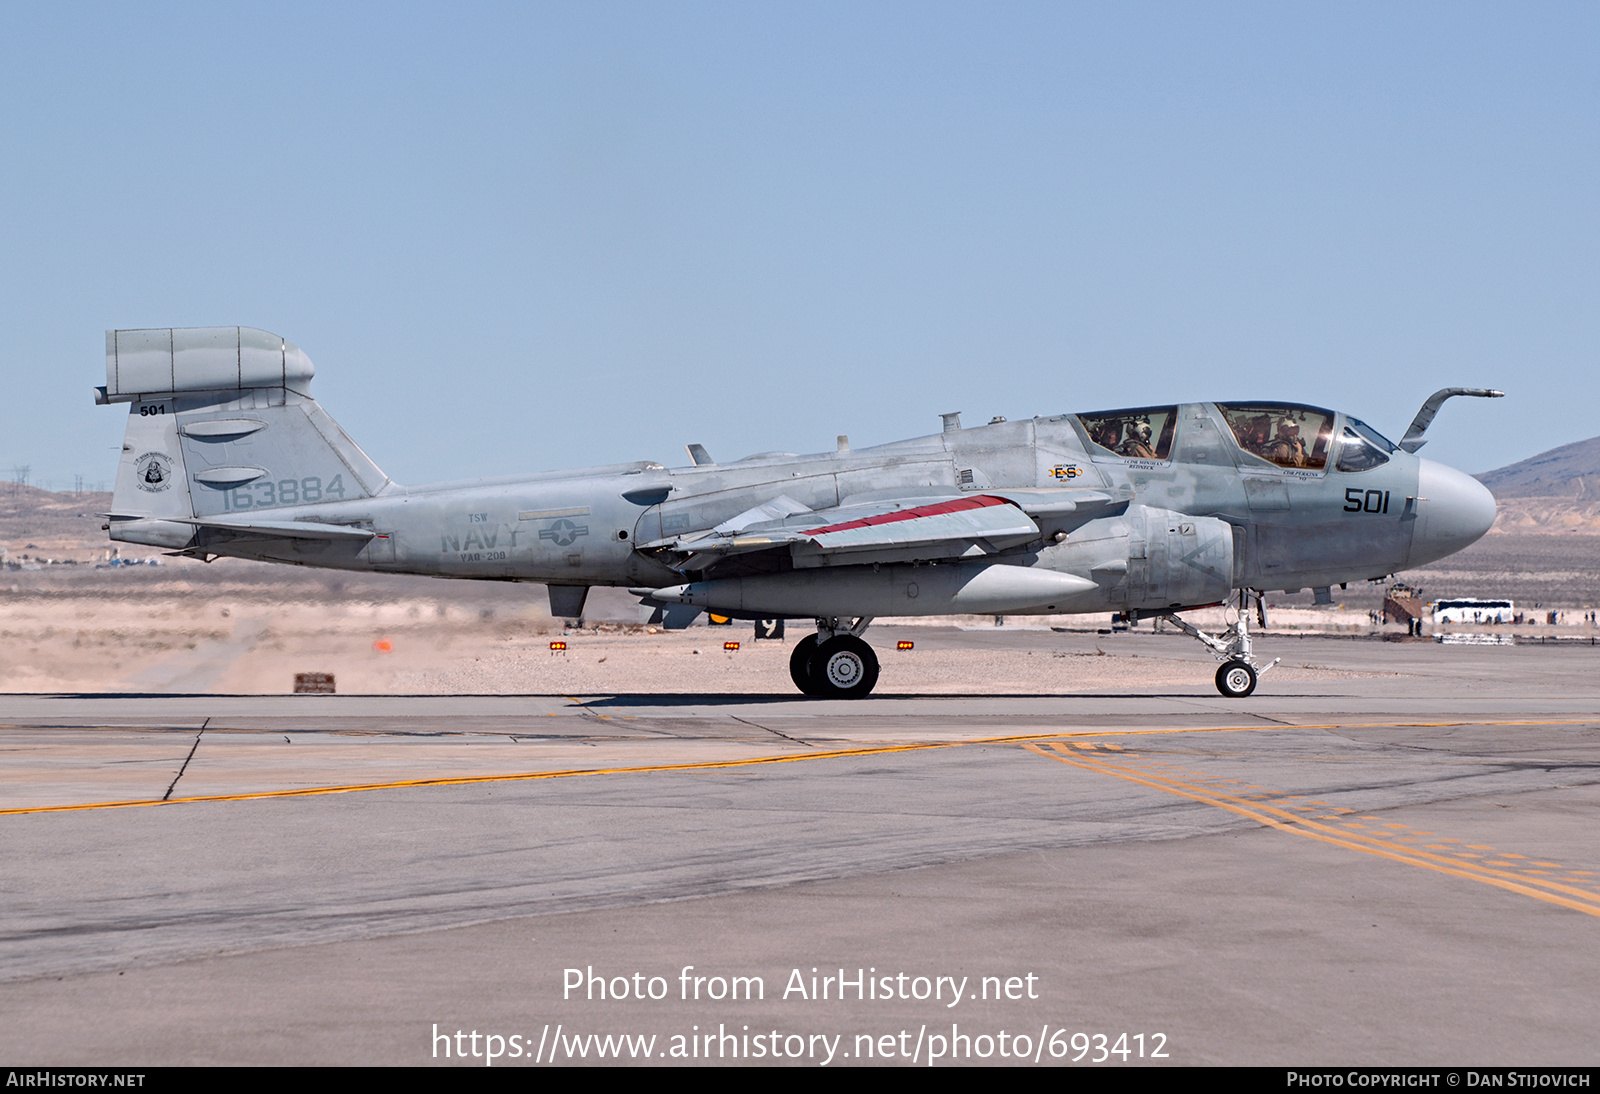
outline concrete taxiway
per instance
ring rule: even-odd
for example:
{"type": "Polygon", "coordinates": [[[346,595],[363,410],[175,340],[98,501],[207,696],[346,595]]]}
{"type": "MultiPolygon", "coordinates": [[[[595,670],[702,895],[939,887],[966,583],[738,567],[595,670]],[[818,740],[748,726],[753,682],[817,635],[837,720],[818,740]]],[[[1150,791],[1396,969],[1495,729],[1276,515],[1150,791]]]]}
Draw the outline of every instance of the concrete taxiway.
{"type": "MultiPolygon", "coordinates": [[[[1,1042],[12,1060],[66,1064],[254,1062],[443,1063],[437,1031],[493,1033],[512,1067],[593,1034],[656,1035],[651,1062],[713,1030],[712,1061],[729,1057],[728,1035],[772,1033],[788,1062],[820,1064],[812,1037],[836,1037],[833,1064],[870,1059],[924,1062],[940,1036],[959,1062],[1000,1062],[998,1034],[1025,1035],[1039,1062],[1071,1062],[1081,1032],[1089,1062],[1126,1033],[1130,1059],[1174,1063],[1594,1064],[1600,1004],[1600,648],[1442,646],[1309,638],[1277,641],[1271,653],[1333,671],[1312,683],[1264,680],[1255,697],[1228,702],[1207,687],[1096,690],[1089,657],[1074,662],[1083,686],[1068,694],[905,696],[838,704],[772,695],[288,696],[25,695],[0,697],[0,980],[1,1042]],[[811,998],[811,973],[899,977],[892,998],[811,998]],[[567,969],[663,985],[660,999],[573,997],[567,969]],[[681,998],[694,976],[760,978],[764,998],[681,998]],[[961,1000],[914,996],[946,976],[969,983],[961,1000]]],[[[1019,649],[1107,640],[1019,632],[946,635],[949,642],[1019,649]]],[[[1173,638],[1120,634],[1117,652],[1174,654],[1173,638]]]]}

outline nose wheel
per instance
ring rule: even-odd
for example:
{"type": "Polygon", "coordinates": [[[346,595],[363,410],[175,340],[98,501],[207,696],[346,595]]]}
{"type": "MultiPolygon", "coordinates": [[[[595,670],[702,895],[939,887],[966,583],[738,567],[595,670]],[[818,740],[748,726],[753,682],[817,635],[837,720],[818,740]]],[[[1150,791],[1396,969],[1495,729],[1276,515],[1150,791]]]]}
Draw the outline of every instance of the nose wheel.
{"type": "Polygon", "coordinates": [[[1257,682],[1257,674],[1254,668],[1242,661],[1229,661],[1220,667],[1215,678],[1217,688],[1222,695],[1231,698],[1243,698],[1249,696],[1255,689],[1257,682]]]}

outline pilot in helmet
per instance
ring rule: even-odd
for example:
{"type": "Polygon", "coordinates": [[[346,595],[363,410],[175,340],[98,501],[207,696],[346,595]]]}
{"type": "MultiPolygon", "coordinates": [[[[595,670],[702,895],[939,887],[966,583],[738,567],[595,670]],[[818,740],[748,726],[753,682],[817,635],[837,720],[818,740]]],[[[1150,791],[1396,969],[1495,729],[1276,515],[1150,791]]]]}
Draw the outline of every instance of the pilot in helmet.
{"type": "Polygon", "coordinates": [[[1129,438],[1122,448],[1122,455],[1138,458],[1156,458],[1151,442],[1153,433],[1151,424],[1147,418],[1141,418],[1132,424],[1129,438]]]}
{"type": "Polygon", "coordinates": [[[1269,448],[1268,457],[1279,464],[1301,467],[1306,465],[1306,452],[1304,442],[1300,435],[1299,425],[1291,418],[1286,416],[1279,420],[1276,434],[1269,448]]]}

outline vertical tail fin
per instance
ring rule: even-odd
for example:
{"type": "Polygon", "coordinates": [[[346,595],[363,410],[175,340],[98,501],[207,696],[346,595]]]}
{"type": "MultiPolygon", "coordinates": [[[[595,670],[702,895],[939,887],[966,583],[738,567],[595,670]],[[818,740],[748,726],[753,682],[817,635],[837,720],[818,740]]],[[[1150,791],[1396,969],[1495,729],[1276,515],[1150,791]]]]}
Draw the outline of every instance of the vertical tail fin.
{"type": "Polygon", "coordinates": [[[374,496],[390,484],[388,478],[309,395],[313,364],[299,348],[274,334],[243,327],[107,331],[107,386],[97,390],[97,403],[130,402],[130,412],[112,504],[111,538],[179,549],[190,546],[196,529],[186,520],[245,510],[281,508],[374,496]]]}

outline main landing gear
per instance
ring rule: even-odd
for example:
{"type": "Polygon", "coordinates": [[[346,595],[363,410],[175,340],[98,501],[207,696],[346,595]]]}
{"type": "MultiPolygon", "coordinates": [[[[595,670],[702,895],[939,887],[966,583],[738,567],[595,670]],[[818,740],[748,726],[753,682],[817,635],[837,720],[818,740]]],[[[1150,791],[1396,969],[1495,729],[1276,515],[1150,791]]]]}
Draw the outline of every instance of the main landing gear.
{"type": "Polygon", "coordinates": [[[818,632],[797,642],[790,659],[791,678],[804,694],[821,698],[852,699],[864,698],[872,691],[879,677],[879,664],[873,649],[859,636],[871,621],[870,617],[861,617],[851,620],[836,618],[818,619],[818,632]]]}
{"type": "Polygon", "coordinates": [[[1206,645],[1223,663],[1216,674],[1215,681],[1219,692],[1227,698],[1245,698],[1254,692],[1259,677],[1280,662],[1280,657],[1262,666],[1253,655],[1248,623],[1252,601],[1259,623],[1265,627],[1265,613],[1260,590],[1240,590],[1234,619],[1220,635],[1214,636],[1205,633],[1170,612],[1160,616],[1180,630],[1206,645]]]}

